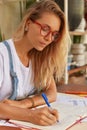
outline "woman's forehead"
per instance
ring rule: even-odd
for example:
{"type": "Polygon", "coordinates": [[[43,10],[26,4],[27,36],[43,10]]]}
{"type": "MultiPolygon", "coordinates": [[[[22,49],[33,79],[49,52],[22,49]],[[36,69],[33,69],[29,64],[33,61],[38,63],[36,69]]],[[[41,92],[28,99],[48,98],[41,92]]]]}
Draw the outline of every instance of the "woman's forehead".
{"type": "Polygon", "coordinates": [[[55,28],[59,29],[60,23],[61,23],[60,18],[55,15],[56,14],[46,12],[42,14],[41,18],[40,18],[37,20],[43,24],[46,24],[54,28],[55,28]]]}

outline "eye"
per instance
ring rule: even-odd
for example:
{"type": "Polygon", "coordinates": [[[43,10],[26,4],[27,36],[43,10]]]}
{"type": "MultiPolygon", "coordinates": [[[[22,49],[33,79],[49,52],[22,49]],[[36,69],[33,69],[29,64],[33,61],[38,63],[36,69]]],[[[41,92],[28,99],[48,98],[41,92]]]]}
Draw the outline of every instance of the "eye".
{"type": "Polygon", "coordinates": [[[59,33],[60,32],[56,31],[53,33],[54,39],[58,39],[59,35],[59,33]]]}
{"type": "Polygon", "coordinates": [[[48,32],[50,31],[50,27],[46,25],[43,25],[42,28],[43,31],[48,32]]]}

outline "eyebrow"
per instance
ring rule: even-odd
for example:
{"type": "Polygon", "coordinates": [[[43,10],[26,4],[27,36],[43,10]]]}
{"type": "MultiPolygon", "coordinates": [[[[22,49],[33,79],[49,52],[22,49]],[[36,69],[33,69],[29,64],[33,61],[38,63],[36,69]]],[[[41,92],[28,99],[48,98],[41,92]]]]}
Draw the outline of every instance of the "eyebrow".
{"type": "Polygon", "coordinates": [[[30,18],[32,22],[36,21],[37,22],[43,26],[44,25],[48,26],[51,30],[52,32],[56,32],[54,31],[59,32],[59,30],[52,31],[52,30],[51,26],[45,23],[40,23],[36,20],[34,20],[31,18],[30,18]]]}
{"type": "MultiPolygon", "coordinates": [[[[52,30],[51,26],[50,26],[47,24],[43,24],[41,25],[46,25],[47,26],[52,30]]],[[[56,32],[54,31],[59,32],[59,30],[58,30],[53,31],[51,32],[56,32]]]]}

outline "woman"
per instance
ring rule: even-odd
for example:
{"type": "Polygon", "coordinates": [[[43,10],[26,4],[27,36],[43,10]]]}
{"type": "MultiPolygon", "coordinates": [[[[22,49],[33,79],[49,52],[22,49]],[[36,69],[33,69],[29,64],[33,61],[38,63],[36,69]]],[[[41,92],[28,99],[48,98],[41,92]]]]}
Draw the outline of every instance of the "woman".
{"type": "Polygon", "coordinates": [[[51,110],[47,107],[44,107],[33,110],[34,109],[29,109],[43,104],[45,103],[41,95],[41,92],[45,92],[50,102],[52,102],[56,100],[57,93],[54,78],[53,74],[54,76],[55,74],[55,79],[60,79],[64,71],[64,69],[66,62],[66,54],[67,44],[66,40],[68,35],[65,20],[64,14],[63,13],[55,2],[51,0],[43,0],[41,1],[36,3],[29,8],[21,23],[19,27],[15,33],[12,39],[10,39],[4,42],[0,43],[0,74],[1,72],[0,79],[0,118],[3,119],[14,119],[28,121],[35,124],[42,125],[51,125],[56,122],[57,119],[58,121],[58,113],[56,109],[51,110]],[[9,63],[10,60],[7,47],[5,44],[6,42],[10,48],[13,62],[13,66],[15,73],[12,72],[12,75],[10,75],[10,70],[12,67],[9,63]],[[13,76],[17,79],[16,84],[14,85],[13,76]],[[14,86],[16,86],[17,87],[15,90],[14,86]],[[30,96],[33,95],[35,96],[30,96]],[[10,100],[13,99],[15,100],[10,100]]]}

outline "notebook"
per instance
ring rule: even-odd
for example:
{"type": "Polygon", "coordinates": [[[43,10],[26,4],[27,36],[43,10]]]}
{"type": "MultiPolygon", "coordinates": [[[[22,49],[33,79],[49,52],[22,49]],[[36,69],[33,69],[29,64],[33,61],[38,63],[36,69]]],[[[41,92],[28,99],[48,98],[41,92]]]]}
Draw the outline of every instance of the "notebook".
{"type": "Polygon", "coordinates": [[[37,128],[41,130],[54,130],[52,129],[57,130],[67,130],[67,128],[71,126],[74,123],[81,118],[85,117],[86,115],[87,117],[87,103],[86,105],[87,101],[86,102],[85,98],[81,97],[68,94],[66,94],[58,93],[57,99],[56,102],[52,103],[51,104],[52,108],[54,108],[58,110],[59,114],[59,122],[56,123],[50,126],[41,126],[33,124],[28,122],[13,120],[8,120],[13,123],[20,124],[22,126],[26,127],[30,127],[37,128]]]}

